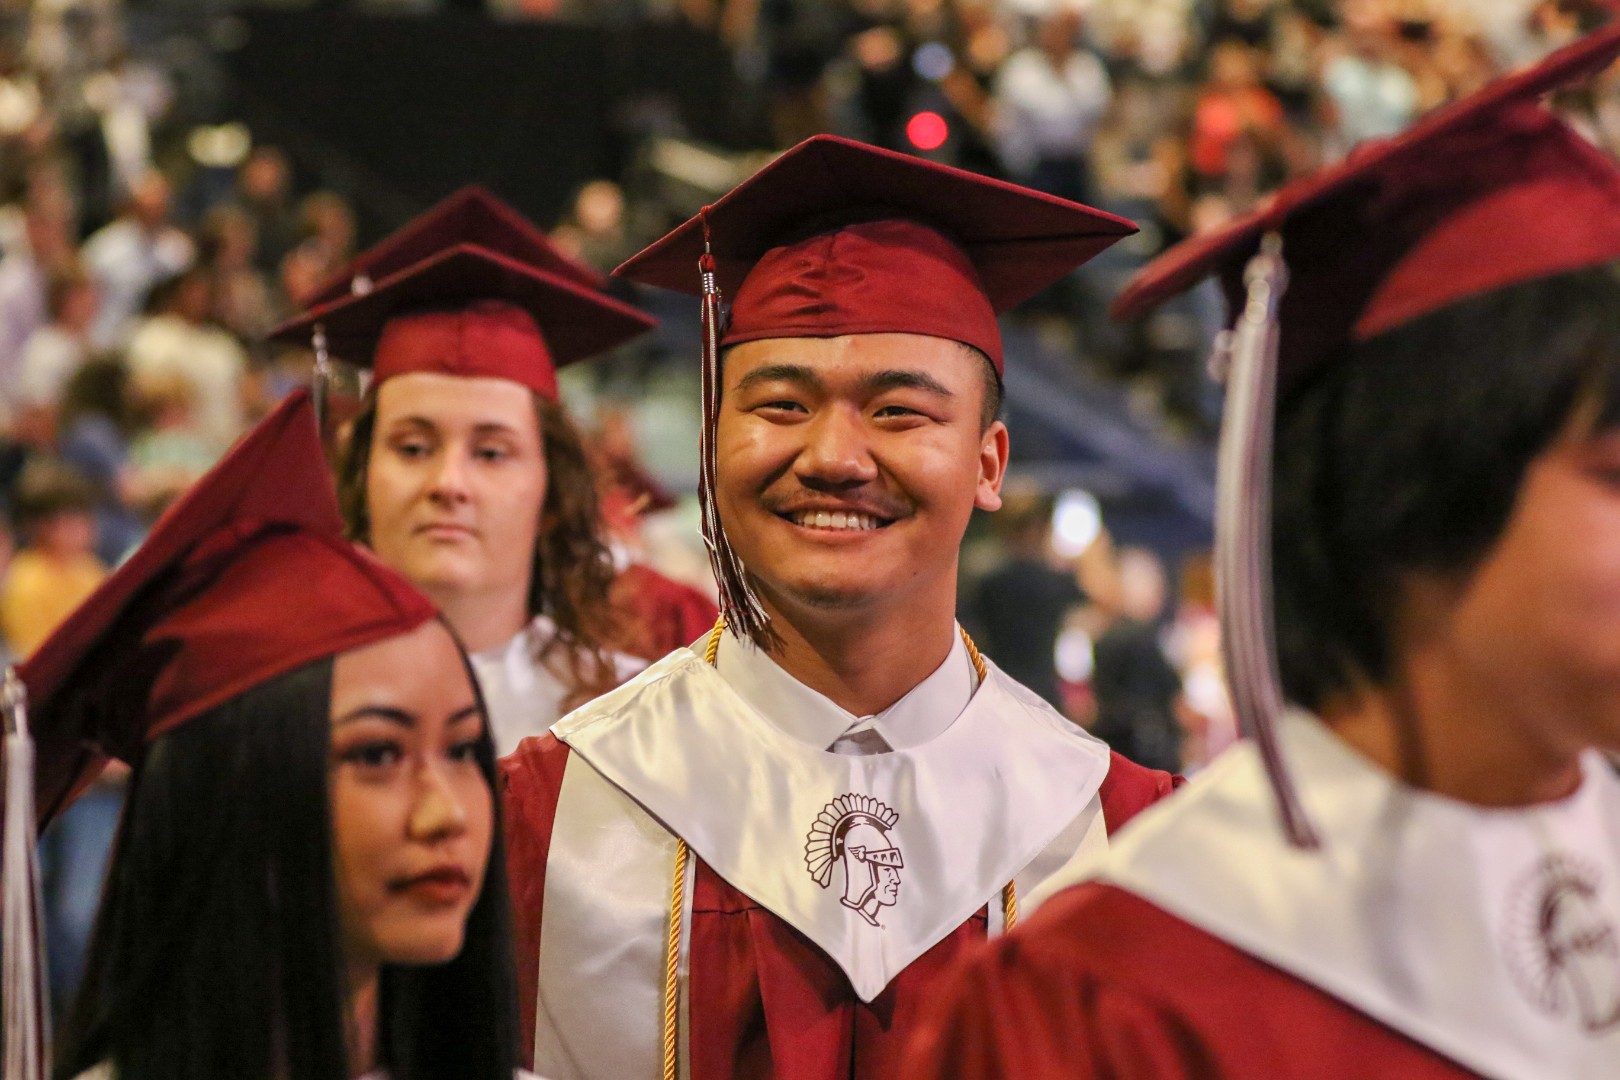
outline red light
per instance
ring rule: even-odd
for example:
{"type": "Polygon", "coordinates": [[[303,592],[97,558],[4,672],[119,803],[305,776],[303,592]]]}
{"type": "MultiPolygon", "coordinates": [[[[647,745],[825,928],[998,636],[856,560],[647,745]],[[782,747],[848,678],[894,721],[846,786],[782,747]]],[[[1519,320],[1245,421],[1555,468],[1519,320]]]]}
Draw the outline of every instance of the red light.
{"type": "Polygon", "coordinates": [[[907,123],[906,132],[909,141],[917,148],[924,151],[931,151],[943,146],[948,136],[948,125],[943,117],[933,111],[924,111],[913,116],[907,123]]]}

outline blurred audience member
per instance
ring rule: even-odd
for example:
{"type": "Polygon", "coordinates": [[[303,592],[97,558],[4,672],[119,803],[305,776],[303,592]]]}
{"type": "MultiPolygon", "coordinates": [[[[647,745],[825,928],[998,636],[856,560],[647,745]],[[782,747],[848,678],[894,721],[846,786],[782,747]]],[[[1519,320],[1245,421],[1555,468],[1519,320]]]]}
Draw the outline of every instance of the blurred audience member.
{"type": "Polygon", "coordinates": [[[1205,766],[1238,739],[1237,723],[1228,692],[1220,646],[1219,622],[1215,609],[1215,586],[1212,554],[1203,552],[1187,557],[1182,566],[1182,589],[1165,648],[1182,678],[1184,708],[1181,713],[1185,738],[1181,754],[1185,773],[1205,766]]]}
{"type": "Polygon", "coordinates": [[[67,207],[57,199],[32,200],[22,214],[22,229],[0,258],[0,406],[12,406],[23,350],[30,337],[48,321],[49,280],[55,271],[71,262],[73,252],[67,207]]]}
{"type": "Polygon", "coordinates": [[[19,484],[14,516],[23,544],[12,560],[0,590],[0,630],[19,656],[26,657],[98,586],[108,571],[95,554],[95,490],[83,477],[61,463],[38,462],[28,467],[19,484]]]}
{"type": "Polygon", "coordinates": [[[258,146],[251,151],[237,172],[237,196],[241,207],[255,223],[257,243],[255,253],[258,269],[265,274],[274,273],[285,256],[297,244],[297,222],[293,211],[291,169],[284,153],[274,146],[258,146]]]}
{"type": "Polygon", "coordinates": [[[136,183],[119,217],[86,240],[82,254],[89,273],[98,285],[101,301],[91,339],[98,348],[111,349],[122,345],[155,286],[190,267],[196,250],[190,237],[169,222],[171,191],[167,178],[153,170],[136,183]]]}
{"type": "MultiPolygon", "coordinates": [[[[1421,102],[1418,84],[1412,73],[1395,60],[1394,50],[1401,27],[1386,11],[1383,0],[1347,0],[1343,8],[1343,51],[1327,63],[1323,73],[1323,87],[1335,110],[1339,133],[1347,148],[1368,139],[1391,135],[1403,130],[1416,116],[1421,102]]],[[[1414,21],[1407,32],[1429,34],[1429,24],[1414,21]]]]}
{"type": "Polygon", "coordinates": [[[1116,750],[1135,761],[1151,763],[1149,767],[1181,771],[1182,726],[1180,716],[1181,679],[1160,646],[1161,622],[1166,600],[1165,572],[1157,557],[1143,548],[1124,548],[1118,555],[1119,607],[1114,621],[1095,643],[1093,682],[1098,714],[1092,731],[1116,750]]]}
{"type": "Polygon", "coordinates": [[[17,377],[15,401],[24,408],[58,407],[67,382],[91,355],[90,331],[98,308],[97,289],[81,265],[70,263],[51,274],[46,293],[48,321],[29,337],[23,348],[17,377]]]}
{"type": "Polygon", "coordinates": [[[143,321],[130,340],[126,362],[133,377],[143,380],[176,373],[187,379],[194,389],[198,430],[222,451],[246,428],[243,388],[248,356],[238,340],[210,320],[214,307],[214,280],[207,267],[198,266],[163,284],[153,295],[153,314],[143,321]]]}
{"type": "Polygon", "coordinates": [[[551,234],[551,239],[568,255],[606,274],[639,250],[639,246],[627,233],[625,225],[625,196],[619,185],[611,180],[599,179],[584,184],[576,195],[570,214],[551,234]]]}
{"type": "Polygon", "coordinates": [[[239,206],[225,204],[213,208],[204,216],[199,232],[198,261],[212,277],[214,319],[240,339],[258,341],[275,323],[277,315],[269,284],[257,265],[258,227],[253,217],[239,206]]]}
{"type": "Polygon", "coordinates": [[[127,391],[128,375],[124,365],[112,359],[91,359],[67,381],[56,426],[59,458],[92,485],[96,523],[96,551],[101,561],[114,566],[137,544],[143,534],[142,524],[129,507],[126,495],[130,476],[128,469],[128,440],[136,426],[127,391]]]}
{"type": "Polygon", "coordinates": [[[219,446],[201,431],[196,418],[197,391],[192,382],[179,372],[167,371],[133,379],[131,387],[135,408],[145,422],[129,444],[129,463],[132,476],[125,489],[125,501],[150,522],[219,460],[221,453],[219,446]]]}
{"type": "Polygon", "coordinates": [[[355,227],[353,211],[348,202],[333,192],[321,191],[308,196],[300,206],[300,241],[279,260],[277,283],[280,293],[278,318],[290,317],[301,310],[319,286],[345,266],[354,255],[355,227]]]}
{"type": "Polygon", "coordinates": [[[1003,166],[1019,182],[1054,195],[1084,202],[1092,201],[1088,154],[1094,132],[1109,106],[1112,91],[1107,69],[1097,56],[1081,47],[1082,18],[1077,12],[1061,5],[1038,21],[1034,44],[1014,53],[1003,66],[993,88],[994,129],[1003,166]]]}
{"type": "Polygon", "coordinates": [[[348,200],[334,192],[322,190],[308,195],[299,203],[298,218],[298,236],[300,244],[317,248],[334,270],[346,264],[355,255],[356,227],[353,209],[348,200]]]}
{"type": "MultiPolygon", "coordinates": [[[[1208,57],[1208,79],[1200,90],[1195,108],[1191,136],[1191,163],[1200,181],[1209,186],[1235,179],[1234,174],[1247,171],[1254,156],[1277,148],[1285,138],[1285,115],[1279,100],[1261,81],[1260,56],[1255,49],[1239,40],[1229,39],[1216,43],[1208,57]]],[[[1274,187],[1279,178],[1267,178],[1274,187]]],[[[1264,182],[1256,176],[1254,183],[1264,182]]]]}
{"type": "Polygon", "coordinates": [[[1086,601],[1075,574],[1055,568],[1049,542],[1053,508],[1050,499],[1030,493],[1013,493],[1007,496],[1001,509],[989,519],[1002,544],[1006,560],[982,577],[970,599],[971,619],[984,640],[977,642],[1010,676],[1058,708],[1062,707],[1055,664],[1055,646],[1068,611],[1086,601]]]}
{"type": "Polygon", "coordinates": [[[104,68],[87,79],[84,86],[84,99],[96,116],[108,166],[108,196],[114,201],[130,197],[153,167],[153,128],[168,111],[174,102],[175,89],[166,73],[157,66],[134,57],[127,49],[119,48],[104,68]]]}

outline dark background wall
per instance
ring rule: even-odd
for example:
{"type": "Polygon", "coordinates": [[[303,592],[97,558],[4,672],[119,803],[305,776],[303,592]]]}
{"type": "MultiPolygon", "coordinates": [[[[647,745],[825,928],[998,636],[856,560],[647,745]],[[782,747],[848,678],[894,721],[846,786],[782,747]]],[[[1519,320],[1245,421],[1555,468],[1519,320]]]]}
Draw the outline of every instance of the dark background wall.
{"type": "Polygon", "coordinates": [[[554,222],[579,184],[594,177],[618,175],[642,132],[683,133],[724,146],[747,145],[754,131],[731,76],[731,60],[716,40],[681,26],[650,24],[614,28],[499,22],[457,11],[416,18],[308,12],[250,14],[244,42],[229,59],[237,112],[262,139],[284,145],[301,170],[354,185],[363,214],[402,219],[469,180],[482,182],[543,223],[554,222]]]}

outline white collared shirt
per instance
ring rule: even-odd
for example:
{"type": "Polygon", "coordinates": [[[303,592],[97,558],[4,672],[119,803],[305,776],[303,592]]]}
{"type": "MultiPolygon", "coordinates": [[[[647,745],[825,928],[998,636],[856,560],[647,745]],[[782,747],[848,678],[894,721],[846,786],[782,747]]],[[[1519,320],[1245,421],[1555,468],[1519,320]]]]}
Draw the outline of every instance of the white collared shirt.
{"type": "MultiPolygon", "coordinates": [[[[819,750],[857,754],[875,752],[861,746],[860,734],[873,731],[890,750],[907,750],[923,745],[944,732],[964,710],[977,688],[977,678],[960,634],[954,634],[952,648],[939,667],[888,708],[869,716],[857,716],[792,676],[763,650],[741,641],[728,632],[723,635],[716,659],[716,670],[741,697],[782,732],[819,750]]],[[[702,652],[707,638],[694,644],[694,651],[702,652]]]]}
{"type": "MultiPolygon", "coordinates": [[[[497,757],[510,755],[524,738],[544,733],[564,713],[563,705],[572,689],[538,657],[556,633],[555,625],[546,615],[538,616],[505,643],[469,656],[483,697],[497,757]]],[[[647,665],[636,657],[609,652],[620,680],[628,679],[647,665]]]]}

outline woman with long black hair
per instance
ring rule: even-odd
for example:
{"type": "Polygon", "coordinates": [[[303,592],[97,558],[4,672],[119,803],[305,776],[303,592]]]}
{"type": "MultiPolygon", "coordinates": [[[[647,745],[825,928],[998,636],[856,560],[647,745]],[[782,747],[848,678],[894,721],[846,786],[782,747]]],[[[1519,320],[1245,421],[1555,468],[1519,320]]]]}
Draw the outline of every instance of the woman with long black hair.
{"type": "MultiPolygon", "coordinates": [[[[130,792],[78,1002],[64,1035],[57,1077],[344,1080],[350,1077],[512,1079],[515,1056],[506,895],[494,787],[494,749],[465,654],[430,602],[400,577],[345,540],[307,396],[299,395],[271,415],[162,520],[146,543],[18,672],[32,699],[38,812],[48,821],[110,757],[133,765],[130,792]]],[[[8,1037],[21,1033],[14,1001],[7,1004],[8,1037]]],[[[26,862],[10,851],[8,877],[26,862]]]]}

